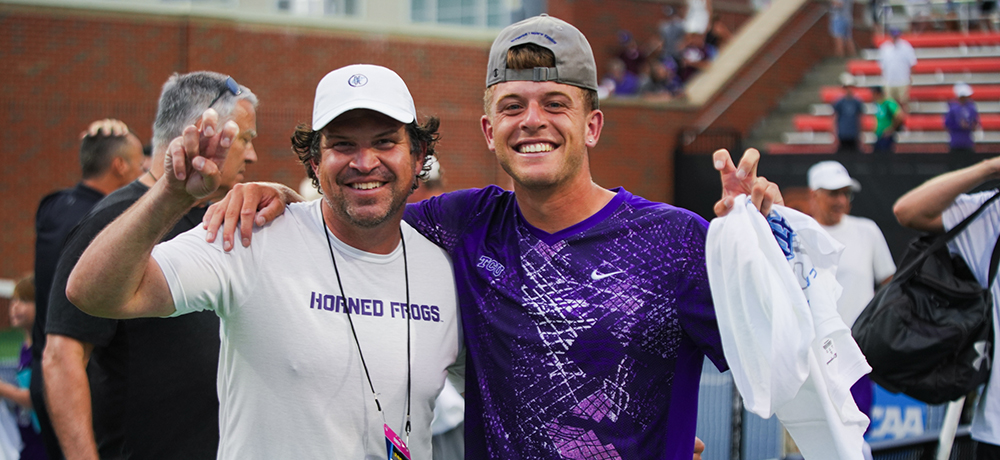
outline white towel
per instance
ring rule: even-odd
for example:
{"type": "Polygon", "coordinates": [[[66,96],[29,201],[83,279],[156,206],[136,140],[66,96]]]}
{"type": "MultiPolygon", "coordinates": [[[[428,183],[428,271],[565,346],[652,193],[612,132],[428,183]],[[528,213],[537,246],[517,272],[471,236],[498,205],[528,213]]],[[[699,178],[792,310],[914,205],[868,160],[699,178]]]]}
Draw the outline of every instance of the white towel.
{"type": "Polygon", "coordinates": [[[726,357],[747,410],[766,418],[776,413],[806,459],[863,459],[863,435],[869,421],[854,403],[849,389],[859,378],[871,370],[835,307],[841,290],[835,279],[836,264],[844,247],[827,234],[813,219],[790,208],[775,206],[769,219],[765,219],[745,196],[741,196],[728,216],[711,221],[706,250],[709,279],[726,357]]]}

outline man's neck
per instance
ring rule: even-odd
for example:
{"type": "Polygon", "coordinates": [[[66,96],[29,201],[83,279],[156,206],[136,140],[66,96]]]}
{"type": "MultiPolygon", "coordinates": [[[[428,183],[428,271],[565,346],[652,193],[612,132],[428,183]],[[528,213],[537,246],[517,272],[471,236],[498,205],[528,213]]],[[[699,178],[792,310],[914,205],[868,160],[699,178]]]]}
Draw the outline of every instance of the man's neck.
{"type": "Polygon", "coordinates": [[[522,215],[532,225],[548,233],[554,233],[576,224],[594,215],[611,201],[615,193],[601,187],[587,177],[587,181],[543,190],[532,190],[515,185],[515,196],[522,215]]]}
{"type": "Polygon", "coordinates": [[[95,178],[81,180],[82,184],[103,194],[103,195],[107,195],[119,188],[121,184],[110,174],[106,174],[95,178]]]}
{"type": "Polygon", "coordinates": [[[822,225],[828,227],[836,226],[843,221],[843,215],[839,215],[837,216],[825,216],[820,219],[815,219],[822,225]]]}
{"type": "Polygon", "coordinates": [[[334,213],[324,199],[321,204],[323,218],[327,229],[342,242],[356,249],[375,254],[391,254],[399,244],[401,236],[400,229],[400,224],[402,217],[402,208],[395,216],[391,216],[386,221],[376,227],[365,228],[345,222],[334,213]]]}

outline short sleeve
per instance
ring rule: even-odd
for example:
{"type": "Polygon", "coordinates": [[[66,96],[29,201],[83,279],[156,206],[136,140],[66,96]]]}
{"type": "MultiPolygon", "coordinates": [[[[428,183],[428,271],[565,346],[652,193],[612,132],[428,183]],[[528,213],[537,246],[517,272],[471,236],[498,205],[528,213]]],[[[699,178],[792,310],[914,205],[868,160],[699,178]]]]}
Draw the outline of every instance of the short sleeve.
{"type": "MultiPolygon", "coordinates": [[[[949,250],[960,255],[967,263],[979,282],[984,286],[988,285],[989,262],[1000,231],[1000,199],[992,203],[982,214],[948,244],[949,250]]],[[[942,214],[942,221],[946,230],[952,229],[968,216],[974,212],[997,191],[992,190],[973,194],[962,194],[942,214]]]]}
{"type": "MultiPolygon", "coordinates": [[[[152,256],[159,266],[168,284],[176,310],[172,317],[198,311],[215,310],[221,317],[228,309],[234,296],[234,278],[243,271],[240,267],[240,260],[253,248],[244,248],[237,244],[229,254],[221,249],[221,239],[213,243],[206,243],[205,238],[205,230],[198,226],[171,240],[157,245],[152,252],[152,256]]],[[[259,241],[254,241],[257,245],[264,244],[259,241]]]]}
{"type": "Polygon", "coordinates": [[[682,325],[687,335],[721,372],[729,369],[723,352],[715,308],[711,294],[706,261],[707,222],[693,214],[688,220],[682,232],[687,236],[676,240],[673,244],[683,246],[684,252],[675,262],[679,262],[677,276],[671,277],[671,281],[676,284],[678,298],[684,299],[678,306],[678,311],[682,325]]]}
{"type": "Polygon", "coordinates": [[[413,204],[407,205],[404,215],[404,220],[426,238],[451,253],[457,245],[461,237],[469,227],[470,223],[488,207],[488,203],[504,193],[499,187],[491,186],[483,189],[470,189],[447,193],[413,204]]]}

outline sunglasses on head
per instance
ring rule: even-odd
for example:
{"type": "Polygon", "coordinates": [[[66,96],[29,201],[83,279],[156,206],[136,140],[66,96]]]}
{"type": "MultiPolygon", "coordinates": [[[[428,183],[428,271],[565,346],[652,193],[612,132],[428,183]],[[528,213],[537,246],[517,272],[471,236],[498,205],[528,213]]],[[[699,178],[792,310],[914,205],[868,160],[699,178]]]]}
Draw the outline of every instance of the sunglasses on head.
{"type": "Polygon", "coordinates": [[[230,92],[234,96],[241,95],[242,91],[238,83],[230,76],[228,76],[225,82],[225,86],[221,89],[219,93],[211,102],[208,107],[212,107],[226,92],[230,92]]]}

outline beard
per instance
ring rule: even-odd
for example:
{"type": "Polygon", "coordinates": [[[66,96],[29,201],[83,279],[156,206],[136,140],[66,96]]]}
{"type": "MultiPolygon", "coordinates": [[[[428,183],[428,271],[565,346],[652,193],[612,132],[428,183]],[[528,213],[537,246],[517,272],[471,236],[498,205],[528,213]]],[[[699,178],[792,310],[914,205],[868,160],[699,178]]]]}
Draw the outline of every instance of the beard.
{"type": "Polygon", "coordinates": [[[383,224],[398,214],[406,204],[407,199],[412,192],[412,185],[402,181],[396,181],[397,177],[389,171],[382,171],[378,179],[386,183],[382,188],[388,188],[390,192],[388,197],[381,196],[360,200],[350,200],[344,194],[340,193],[340,187],[351,178],[349,174],[342,175],[337,181],[336,193],[323,193],[323,199],[336,216],[354,226],[365,228],[374,228],[383,224]]]}

